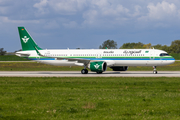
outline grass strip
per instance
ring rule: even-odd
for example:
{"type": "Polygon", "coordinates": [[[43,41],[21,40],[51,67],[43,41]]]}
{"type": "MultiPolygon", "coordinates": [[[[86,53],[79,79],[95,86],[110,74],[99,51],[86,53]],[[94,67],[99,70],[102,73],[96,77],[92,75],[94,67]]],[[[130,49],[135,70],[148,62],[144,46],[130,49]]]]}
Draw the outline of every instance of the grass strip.
{"type": "Polygon", "coordinates": [[[0,61],[31,61],[29,60],[15,55],[2,55],[4,56],[0,55],[0,61]]]}
{"type": "Polygon", "coordinates": [[[39,78],[28,78],[16,77],[12,78],[6,77],[0,77],[0,119],[10,120],[19,119],[31,119],[35,120],[48,119],[62,119],[62,120],[66,119],[71,120],[78,119],[94,119],[92,120],[109,119],[113,120],[122,119],[124,120],[129,119],[162,119],[166,120],[173,119],[180,119],[180,82],[179,78],[168,78],[164,77],[160,78],[113,78],[114,77],[106,78],[39,78]]]}

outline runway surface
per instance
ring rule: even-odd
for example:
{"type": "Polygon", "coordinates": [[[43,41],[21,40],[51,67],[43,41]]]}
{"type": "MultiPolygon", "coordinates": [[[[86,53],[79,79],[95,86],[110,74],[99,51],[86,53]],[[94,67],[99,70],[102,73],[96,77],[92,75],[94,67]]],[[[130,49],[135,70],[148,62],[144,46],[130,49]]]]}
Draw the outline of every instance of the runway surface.
{"type": "Polygon", "coordinates": [[[153,74],[152,71],[131,71],[119,72],[107,71],[102,74],[97,74],[94,72],[90,72],[87,74],[81,74],[80,71],[0,71],[0,76],[14,77],[180,77],[180,71],[158,71],[158,74],[153,74]]]}

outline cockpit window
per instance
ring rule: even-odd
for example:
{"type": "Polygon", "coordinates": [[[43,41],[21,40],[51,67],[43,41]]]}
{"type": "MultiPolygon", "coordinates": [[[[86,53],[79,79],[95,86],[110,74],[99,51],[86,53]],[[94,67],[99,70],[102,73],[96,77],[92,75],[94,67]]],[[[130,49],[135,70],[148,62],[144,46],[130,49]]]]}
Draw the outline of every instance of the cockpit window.
{"type": "Polygon", "coordinates": [[[169,56],[169,54],[165,53],[161,53],[160,56],[169,56]]]}

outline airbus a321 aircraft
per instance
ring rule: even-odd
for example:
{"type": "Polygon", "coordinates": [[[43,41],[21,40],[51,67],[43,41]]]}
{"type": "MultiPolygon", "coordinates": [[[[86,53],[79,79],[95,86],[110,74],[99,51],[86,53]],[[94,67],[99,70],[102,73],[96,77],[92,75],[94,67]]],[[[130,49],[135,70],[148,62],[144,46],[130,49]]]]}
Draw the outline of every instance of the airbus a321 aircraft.
{"type": "Polygon", "coordinates": [[[22,51],[16,52],[16,55],[22,57],[42,63],[47,64],[59,66],[81,66],[85,68],[81,70],[82,75],[83,74],[87,74],[88,72],[87,68],[91,70],[92,72],[96,72],[97,74],[101,74],[101,73],[106,71],[107,67],[109,67],[114,71],[127,71],[129,66],[153,66],[154,70],[153,69],[153,73],[157,75],[156,66],[162,66],[171,64],[175,62],[175,59],[171,56],[169,56],[167,52],[161,50],[153,49],[58,49],[54,50],[48,49],[43,49],[38,46],[24,27],[18,27],[20,38],[21,43],[22,47],[22,51]]]}

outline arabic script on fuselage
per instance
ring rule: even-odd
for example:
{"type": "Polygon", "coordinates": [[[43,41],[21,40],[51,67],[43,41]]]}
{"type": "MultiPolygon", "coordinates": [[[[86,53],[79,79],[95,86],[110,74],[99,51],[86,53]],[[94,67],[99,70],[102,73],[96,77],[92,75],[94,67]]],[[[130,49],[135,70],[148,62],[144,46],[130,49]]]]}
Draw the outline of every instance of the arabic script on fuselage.
{"type": "Polygon", "coordinates": [[[133,50],[135,51],[130,51],[126,50],[122,53],[128,54],[129,52],[130,54],[137,53],[141,53],[141,50],[137,51],[133,50]]]}

